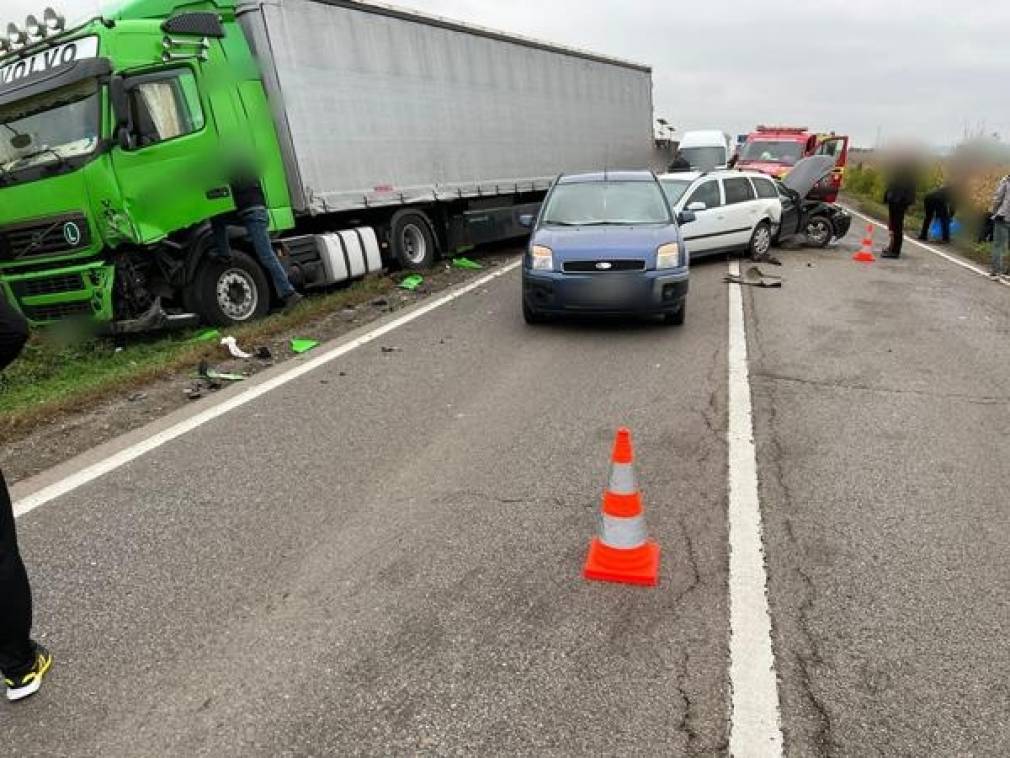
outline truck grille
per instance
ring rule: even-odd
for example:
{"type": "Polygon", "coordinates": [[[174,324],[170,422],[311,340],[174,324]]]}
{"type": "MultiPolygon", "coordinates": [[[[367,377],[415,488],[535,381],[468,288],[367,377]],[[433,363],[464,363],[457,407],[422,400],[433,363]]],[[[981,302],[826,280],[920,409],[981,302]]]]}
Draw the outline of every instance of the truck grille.
{"type": "Polygon", "coordinates": [[[54,321],[74,317],[90,317],[94,314],[89,301],[78,302],[63,303],[44,305],[22,305],[22,311],[25,317],[34,322],[54,321]]]}
{"type": "Polygon", "coordinates": [[[64,274],[49,277],[13,282],[12,287],[14,293],[18,299],[35,296],[73,292],[84,290],[85,286],[82,276],[78,274],[64,274]]]}
{"type": "Polygon", "coordinates": [[[7,226],[0,230],[0,261],[11,261],[86,249],[90,242],[90,233],[85,216],[79,213],[74,213],[7,226]]]}
{"type": "Polygon", "coordinates": [[[643,271],[645,267],[645,260],[605,259],[603,260],[579,261],[570,261],[563,263],[562,270],[566,273],[606,273],[636,271],[643,271]],[[610,264],[601,268],[599,264],[610,264]]]}

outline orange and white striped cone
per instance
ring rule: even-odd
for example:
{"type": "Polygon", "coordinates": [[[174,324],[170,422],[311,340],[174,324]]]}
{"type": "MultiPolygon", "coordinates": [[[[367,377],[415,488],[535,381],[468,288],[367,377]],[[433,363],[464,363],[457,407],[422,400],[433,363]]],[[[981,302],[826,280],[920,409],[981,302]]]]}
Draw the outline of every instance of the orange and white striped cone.
{"type": "Polygon", "coordinates": [[[659,546],[648,538],[640,493],[635,472],[630,432],[626,427],[617,431],[613,449],[608,486],[603,497],[599,537],[592,541],[583,571],[585,579],[653,586],[657,585],[660,554],[659,546]]]}
{"type": "Polygon", "coordinates": [[[872,241],[874,230],[874,224],[868,224],[866,234],[862,241],[862,248],[853,255],[853,260],[859,262],[871,263],[876,261],[876,257],[872,251],[872,241]]]}

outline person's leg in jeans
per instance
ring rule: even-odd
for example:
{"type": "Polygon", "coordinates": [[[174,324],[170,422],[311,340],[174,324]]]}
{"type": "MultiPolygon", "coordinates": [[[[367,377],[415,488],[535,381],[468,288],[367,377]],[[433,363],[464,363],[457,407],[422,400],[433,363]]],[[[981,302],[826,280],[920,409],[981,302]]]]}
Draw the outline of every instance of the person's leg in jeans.
{"type": "Polygon", "coordinates": [[[32,618],[32,601],[28,577],[18,548],[13,511],[9,493],[1,472],[0,475],[0,669],[6,678],[12,679],[32,668],[35,662],[35,653],[30,637],[32,618]]]}
{"type": "Polygon", "coordinates": [[[211,218],[211,225],[215,246],[209,251],[210,257],[216,260],[222,260],[227,261],[231,256],[231,249],[228,229],[231,218],[223,215],[211,218]]]}
{"type": "Polygon", "coordinates": [[[262,207],[254,207],[242,211],[240,215],[250,238],[257,256],[261,264],[271,277],[277,294],[285,300],[295,294],[295,290],[288,279],[287,275],[272,246],[269,235],[269,216],[267,210],[262,207]]]}
{"type": "Polygon", "coordinates": [[[1008,241],[1010,241],[1010,226],[1004,221],[996,220],[994,224],[993,233],[993,240],[990,265],[990,273],[994,275],[999,275],[1004,273],[1004,256],[1007,251],[1008,241]]]}

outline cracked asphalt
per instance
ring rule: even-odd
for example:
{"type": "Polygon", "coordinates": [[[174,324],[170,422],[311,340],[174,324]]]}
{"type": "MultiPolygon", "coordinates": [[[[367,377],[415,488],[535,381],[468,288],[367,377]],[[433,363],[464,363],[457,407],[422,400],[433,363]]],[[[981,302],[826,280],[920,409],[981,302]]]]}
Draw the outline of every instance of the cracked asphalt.
{"type": "Polygon", "coordinates": [[[728,685],[725,403],[727,298],[719,261],[695,270],[688,327],[630,322],[525,326],[520,315],[518,271],[507,275],[19,519],[22,547],[35,583],[39,629],[57,656],[56,668],[43,693],[26,707],[0,708],[0,754],[43,756],[271,756],[565,754],[719,754],[727,742],[728,685]],[[650,534],[662,545],[661,584],[657,590],[584,582],[579,574],[596,523],[614,432],[623,423],[632,427],[650,534]]]}
{"type": "MultiPolygon", "coordinates": [[[[725,755],[729,734],[726,401],[727,296],[722,261],[695,265],[685,328],[630,322],[523,325],[515,271],[249,403],[30,513],[17,522],[37,601],[37,629],[56,654],[57,666],[40,695],[18,707],[0,707],[0,754],[16,756],[725,755]],[[632,427],[650,532],[663,548],[659,588],[650,589],[582,582],[579,571],[594,529],[614,429],[632,427]]],[[[784,251],[782,290],[744,289],[773,640],[787,756],[989,756],[1010,754],[1008,629],[1010,432],[1010,292],[909,245],[905,258],[862,267],[849,261],[857,235],[826,251],[784,251]]]]}
{"type": "Polygon", "coordinates": [[[786,284],[782,292],[753,290],[745,299],[772,620],[786,750],[789,756],[993,756],[1010,754],[1010,648],[1010,606],[1005,589],[1010,583],[1010,459],[1007,455],[1010,426],[1010,292],[907,242],[901,259],[863,266],[847,259],[863,226],[835,252],[799,251],[783,255],[786,284]]]}

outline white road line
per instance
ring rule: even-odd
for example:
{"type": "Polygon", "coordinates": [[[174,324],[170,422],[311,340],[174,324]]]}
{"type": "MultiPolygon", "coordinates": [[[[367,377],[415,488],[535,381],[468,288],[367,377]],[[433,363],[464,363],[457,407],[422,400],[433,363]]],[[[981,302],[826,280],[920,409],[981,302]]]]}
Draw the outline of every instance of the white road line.
{"type": "Polygon", "coordinates": [[[376,328],[351,341],[342,344],[245,391],[241,392],[210,408],[88,467],[82,469],[69,476],[26,497],[13,505],[16,519],[70,492],[103,476],[181,436],[290,382],[437,309],[517,268],[522,261],[515,261],[473,281],[376,328]]]}
{"type": "MultiPolygon", "coordinates": [[[[783,748],[778,693],[772,645],[758,488],[756,450],[754,442],[745,321],[741,286],[733,286],[729,288],[728,406],[729,522],[730,680],[732,695],[730,734],[730,754],[736,758],[780,758],[783,748]]],[[[740,274],[739,261],[730,262],[730,274],[740,274]]]]}
{"type": "MultiPolygon", "coordinates": [[[[904,240],[967,270],[989,279],[988,271],[982,267],[951,254],[926,244],[918,239],[908,235],[904,235],[904,240]]],[[[886,229],[886,225],[848,206],[843,206],[852,214],[878,227],[886,229]]],[[[1010,287],[1010,282],[1001,280],[998,282],[1010,287]]]]}

